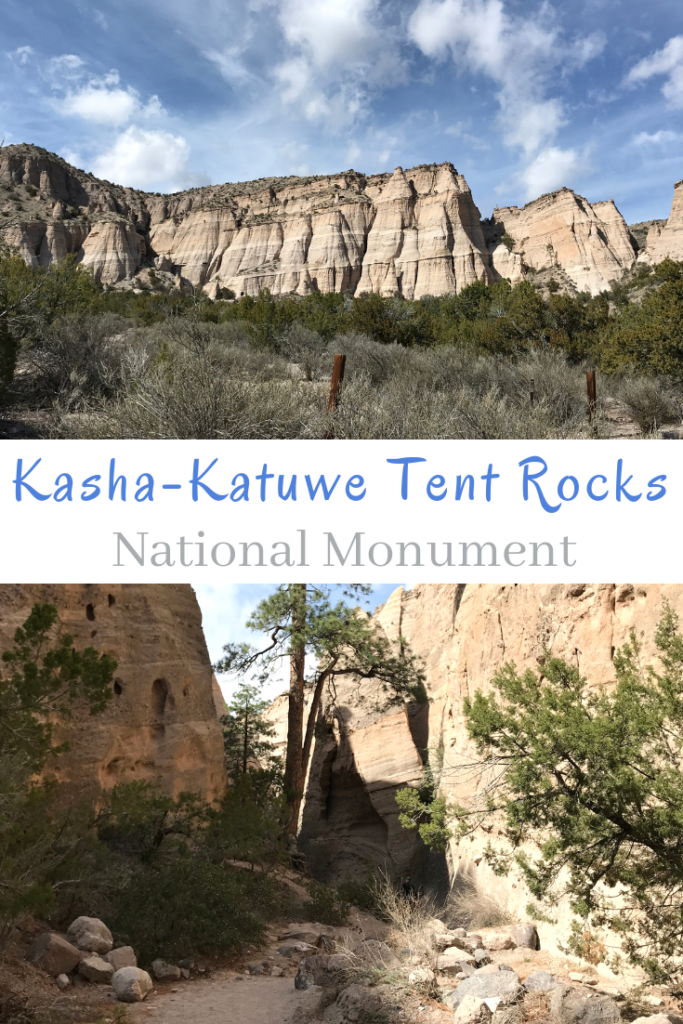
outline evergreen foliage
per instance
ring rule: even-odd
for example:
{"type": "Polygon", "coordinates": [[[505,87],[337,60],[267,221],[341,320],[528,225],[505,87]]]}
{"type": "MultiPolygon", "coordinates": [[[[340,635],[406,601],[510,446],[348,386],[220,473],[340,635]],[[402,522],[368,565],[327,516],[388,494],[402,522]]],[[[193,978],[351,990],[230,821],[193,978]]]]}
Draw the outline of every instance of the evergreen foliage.
{"type": "Polygon", "coordinates": [[[493,692],[464,699],[468,731],[482,759],[478,766],[468,765],[488,781],[480,801],[467,807],[446,804],[442,795],[401,791],[402,824],[418,828],[426,843],[441,849],[451,836],[458,841],[502,813],[507,844],[502,850],[489,845],[486,857],[496,872],[506,873],[513,860],[521,867],[533,896],[552,904],[566,894],[577,916],[569,946],[579,953],[586,933],[609,928],[622,937],[624,953],[657,980],[671,974],[683,949],[683,645],[677,615],[666,605],[655,635],[662,669],[642,665],[636,631],[614,657],[616,688],[609,691],[591,685],[578,668],[546,652],[542,675],[528,670],[521,674],[509,663],[493,677],[493,692]]]}

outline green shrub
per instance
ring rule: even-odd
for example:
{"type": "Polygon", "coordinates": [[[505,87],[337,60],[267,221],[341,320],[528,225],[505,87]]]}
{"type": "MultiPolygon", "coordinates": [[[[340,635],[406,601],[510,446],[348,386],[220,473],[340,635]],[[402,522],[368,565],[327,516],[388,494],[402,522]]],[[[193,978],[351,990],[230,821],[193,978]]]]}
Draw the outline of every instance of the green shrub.
{"type": "Polygon", "coordinates": [[[237,870],[228,870],[207,860],[183,856],[167,864],[135,873],[116,897],[109,922],[119,944],[132,944],[141,963],[148,964],[159,955],[172,960],[197,954],[206,955],[226,952],[261,940],[264,930],[263,916],[275,912],[276,896],[272,882],[264,876],[237,870]]]}
{"type": "Polygon", "coordinates": [[[317,882],[312,882],[308,887],[311,900],[304,902],[304,911],[308,920],[330,925],[341,925],[346,923],[350,909],[350,904],[339,892],[327,886],[317,882]]]}

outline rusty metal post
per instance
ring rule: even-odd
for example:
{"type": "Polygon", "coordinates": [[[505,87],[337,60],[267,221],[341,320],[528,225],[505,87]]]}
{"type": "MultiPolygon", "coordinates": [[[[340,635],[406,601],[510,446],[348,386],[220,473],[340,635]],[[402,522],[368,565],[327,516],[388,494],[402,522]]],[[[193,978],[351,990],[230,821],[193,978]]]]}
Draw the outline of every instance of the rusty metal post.
{"type": "Polygon", "coordinates": [[[588,420],[591,422],[596,409],[596,369],[586,370],[586,376],[588,403],[588,420]]]}
{"type": "Polygon", "coordinates": [[[337,407],[339,403],[341,387],[343,383],[345,370],[346,354],[335,354],[332,374],[329,400],[328,405],[328,412],[333,412],[337,407]]]}

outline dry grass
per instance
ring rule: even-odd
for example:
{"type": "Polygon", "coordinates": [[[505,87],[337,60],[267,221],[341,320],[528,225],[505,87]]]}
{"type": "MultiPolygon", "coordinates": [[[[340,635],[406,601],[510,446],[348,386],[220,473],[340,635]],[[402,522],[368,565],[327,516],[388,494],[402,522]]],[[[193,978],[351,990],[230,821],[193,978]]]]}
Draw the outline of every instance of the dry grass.
{"type": "Polygon", "coordinates": [[[608,436],[610,428],[601,411],[602,399],[611,398],[627,409],[645,434],[664,423],[679,424],[682,416],[682,391],[663,378],[600,377],[598,411],[591,428],[587,425],[585,374],[556,353],[539,351],[515,359],[479,356],[464,347],[418,348],[379,344],[356,332],[339,335],[326,345],[317,334],[297,325],[281,337],[276,348],[254,348],[241,323],[205,324],[184,316],[147,328],[133,328],[121,318],[110,314],[98,317],[65,319],[54,325],[34,347],[22,353],[13,396],[14,410],[53,410],[51,434],[55,437],[202,438],[322,438],[331,428],[326,409],[333,353],[347,354],[346,374],[341,403],[333,421],[336,439],[437,439],[558,438],[608,436]]]}
{"type": "Polygon", "coordinates": [[[467,879],[459,879],[450,894],[446,909],[446,914],[450,927],[461,927],[471,931],[481,928],[488,928],[512,923],[512,918],[505,903],[493,894],[482,891],[475,882],[467,879]]]}

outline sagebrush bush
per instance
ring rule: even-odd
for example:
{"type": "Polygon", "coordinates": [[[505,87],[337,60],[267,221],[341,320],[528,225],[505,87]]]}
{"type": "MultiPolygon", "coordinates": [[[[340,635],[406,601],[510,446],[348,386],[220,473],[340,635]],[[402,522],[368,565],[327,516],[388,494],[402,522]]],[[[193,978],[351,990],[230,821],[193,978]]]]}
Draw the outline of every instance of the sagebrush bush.
{"type": "Polygon", "coordinates": [[[22,369],[14,383],[16,401],[54,409],[52,433],[55,437],[309,439],[429,439],[567,438],[605,435],[603,398],[611,397],[624,404],[644,432],[681,419],[681,389],[666,377],[600,376],[597,413],[588,427],[585,368],[569,361],[563,351],[545,345],[511,354],[485,354],[468,342],[430,347],[379,342],[355,330],[324,337],[300,320],[281,322],[265,316],[263,331],[280,324],[268,344],[256,341],[246,322],[234,319],[212,324],[193,310],[141,327],[112,314],[57,319],[21,357],[22,369]],[[333,416],[327,413],[330,375],[335,352],[348,356],[339,406],[333,416]]]}

